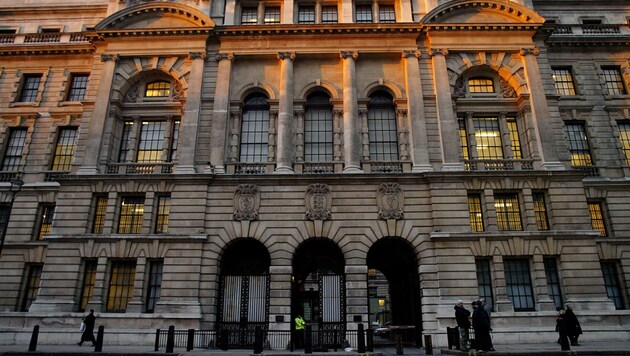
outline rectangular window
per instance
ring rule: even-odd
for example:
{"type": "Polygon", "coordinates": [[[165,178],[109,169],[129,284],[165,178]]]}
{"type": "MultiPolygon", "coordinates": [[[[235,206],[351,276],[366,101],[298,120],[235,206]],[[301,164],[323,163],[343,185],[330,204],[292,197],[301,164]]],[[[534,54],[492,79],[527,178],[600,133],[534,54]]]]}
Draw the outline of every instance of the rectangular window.
{"type": "Polygon", "coordinates": [[[142,196],[126,196],[121,199],[118,233],[125,234],[140,234],[142,230],[142,223],[144,212],[144,204],[145,198],[142,196]]]}
{"type": "Polygon", "coordinates": [[[90,260],[85,260],[84,264],[83,283],[82,281],[81,295],[79,309],[82,312],[86,310],[89,303],[92,297],[96,278],[97,260],[89,259],[90,260]]]}
{"type": "Polygon", "coordinates": [[[3,159],[2,166],[2,171],[9,172],[14,172],[19,170],[22,156],[27,134],[27,128],[14,128],[10,130],[8,143],[6,147],[3,159]]]}
{"type": "Polygon", "coordinates": [[[166,127],[166,121],[143,121],[141,125],[141,130],[138,144],[137,161],[139,163],[153,163],[161,161],[164,144],[164,135],[166,127]]]}
{"type": "Polygon", "coordinates": [[[468,146],[468,139],[466,127],[465,122],[462,118],[458,120],[459,132],[460,144],[462,156],[464,160],[469,160],[470,156],[468,146]]]}
{"type": "Polygon", "coordinates": [[[562,298],[560,281],[558,272],[557,263],[556,257],[545,257],[543,260],[545,271],[547,286],[548,293],[550,297],[554,302],[556,308],[563,307],[563,302],[562,298]]]}
{"type": "Polygon", "coordinates": [[[587,167],[592,166],[592,159],[585,128],[583,123],[565,123],[568,137],[569,148],[571,155],[571,162],[573,167],[587,167]]]}
{"type": "Polygon", "coordinates": [[[504,158],[503,151],[503,147],[498,119],[489,117],[487,118],[474,118],[473,121],[474,126],[477,152],[479,159],[487,159],[491,160],[502,159],[504,158]]]}
{"type": "Polygon", "coordinates": [[[540,230],[549,230],[549,225],[545,199],[545,192],[532,192],[532,196],[536,221],[537,229],[540,230]]]}
{"type": "Polygon", "coordinates": [[[315,10],[314,6],[301,6],[299,7],[298,16],[298,23],[303,24],[314,24],[315,22],[315,10]]]}
{"type": "Polygon", "coordinates": [[[73,128],[60,128],[59,134],[53,158],[52,171],[60,171],[69,172],[71,169],[71,165],[76,146],[77,128],[71,127],[73,128]]]}
{"type": "Polygon", "coordinates": [[[607,232],[603,214],[602,206],[601,202],[596,201],[594,202],[588,202],[589,213],[591,219],[591,223],[593,230],[599,231],[601,236],[603,237],[607,236],[607,232]]]}
{"type": "Polygon", "coordinates": [[[514,159],[522,159],[523,157],[521,148],[520,137],[517,122],[515,117],[507,117],[506,120],[509,133],[510,140],[512,153],[514,159]]]}
{"type": "Polygon", "coordinates": [[[492,289],[492,283],[490,265],[490,259],[476,259],[476,272],[478,284],[478,293],[479,297],[486,300],[486,304],[493,310],[494,309],[492,289]]]}
{"type": "Polygon", "coordinates": [[[605,89],[608,95],[623,95],[627,94],[627,92],[621,71],[619,66],[603,66],[602,70],[605,82],[605,89]]]}
{"type": "Polygon", "coordinates": [[[241,25],[257,25],[257,8],[255,7],[243,7],[242,10],[241,21],[241,25]]]}
{"type": "Polygon", "coordinates": [[[52,231],[53,219],[54,217],[55,205],[51,204],[43,204],[40,206],[39,227],[37,237],[38,240],[43,240],[44,236],[52,231]]]}
{"type": "Polygon", "coordinates": [[[281,17],[280,7],[265,7],[264,25],[265,24],[279,24],[280,22],[280,15],[281,17]]]}
{"type": "Polygon", "coordinates": [[[172,139],[170,155],[170,162],[171,162],[177,159],[177,152],[178,148],[179,138],[180,120],[175,120],[173,126],[172,139]]]}
{"type": "Polygon", "coordinates": [[[110,279],[106,309],[109,312],[125,312],[128,304],[133,296],[136,264],[135,261],[114,261],[111,265],[110,279]]]}
{"type": "Polygon", "coordinates": [[[624,299],[622,293],[623,289],[620,283],[618,268],[618,261],[602,261],[601,266],[604,280],[606,291],[608,298],[612,300],[617,310],[625,309],[625,304],[624,299]]]}
{"type": "Polygon", "coordinates": [[[525,258],[516,258],[514,259],[505,259],[504,262],[506,285],[508,299],[512,301],[515,311],[534,311],[534,303],[533,292],[530,273],[529,260],[525,258]]]}
{"type": "Polygon", "coordinates": [[[322,6],[322,23],[337,23],[338,21],[338,11],[337,6],[322,6]]]}
{"type": "Polygon", "coordinates": [[[522,231],[522,226],[518,194],[514,193],[502,193],[494,195],[498,229],[501,231],[522,231]]]}
{"type": "Polygon", "coordinates": [[[552,67],[552,76],[554,80],[555,84],[556,91],[558,95],[572,96],[577,94],[576,93],[573,76],[572,72],[571,67],[552,67]]]}
{"type": "Polygon", "coordinates": [[[97,195],[95,198],[94,214],[93,215],[92,233],[97,234],[102,234],[104,229],[106,213],[108,198],[106,195],[97,195]]]}
{"type": "Polygon", "coordinates": [[[372,11],[372,6],[370,5],[356,5],[356,22],[359,23],[371,23],[373,22],[372,11]]]}
{"type": "Polygon", "coordinates": [[[157,198],[157,215],[156,220],[155,233],[161,234],[162,233],[167,233],[168,231],[169,216],[170,212],[171,196],[169,195],[158,195],[157,198]]]}
{"type": "Polygon", "coordinates": [[[43,74],[28,74],[24,75],[21,89],[20,94],[18,100],[20,102],[33,102],[36,100],[41,80],[43,74]]]}
{"type": "Polygon", "coordinates": [[[395,13],[395,9],[393,5],[379,5],[379,22],[384,23],[395,23],[396,21],[395,13]]]}
{"type": "Polygon", "coordinates": [[[10,205],[6,204],[0,204],[0,235],[4,235],[4,231],[7,227],[10,214],[10,209],[11,209],[10,205]]]}
{"type": "Polygon", "coordinates": [[[156,304],[160,297],[161,293],[161,287],[163,267],[163,261],[159,260],[150,261],[147,291],[146,308],[146,312],[150,313],[154,312],[156,304]]]}
{"type": "Polygon", "coordinates": [[[621,145],[624,154],[625,160],[626,165],[630,165],[630,122],[623,122],[618,125],[619,129],[621,145]]]}
{"type": "Polygon", "coordinates": [[[132,162],[131,153],[132,148],[131,145],[131,133],[134,126],[134,122],[130,120],[126,120],[123,124],[120,148],[118,161],[122,163],[127,162],[132,162]]]}
{"type": "Polygon", "coordinates": [[[495,92],[493,80],[488,78],[472,78],[468,80],[468,88],[470,93],[493,93],[495,92]]]}
{"type": "Polygon", "coordinates": [[[24,286],[22,299],[19,310],[24,312],[28,311],[31,305],[36,299],[38,295],[42,271],[43,266],[38,264],[27,264],[25,269],[26,275],[25,285],[24,286]]]}
{"type": "Polygon", "coordinates": [[[477,193],[468,193],[468,205],[470,220],[471,231],[476,232],[480,232],[484,231],[483,217],[482,210],[481,198],[481,194],[477,193]]]}
{"type": "Polygon", "coordinates": [[[69,101],[83,101],[87,88],[89,74],[73,74],[71,78],[71,83],[68,92],[66,100],[69,101]]]}

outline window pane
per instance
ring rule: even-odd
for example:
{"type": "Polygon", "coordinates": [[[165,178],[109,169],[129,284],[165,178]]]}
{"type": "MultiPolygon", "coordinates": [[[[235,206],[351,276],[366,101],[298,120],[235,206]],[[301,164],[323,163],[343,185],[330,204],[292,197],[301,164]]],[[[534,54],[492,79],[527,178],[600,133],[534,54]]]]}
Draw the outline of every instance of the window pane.
{"type": "Polygon", "coordinates": [[[88,74],[74,74],[71,79],[71,85],[68,93],[67,100],[70,101],[79,101],[83,100],[86,92],[88,80],[88,74]]]}
{"type": "Polygon", "coordinates": [[[131,151],[131,132],[134,126],[133,121],[125,121],[123,125],[123,129],[121,139],[121,144],[119,154],[119,162],[131,162],[132,158],[130,157],[131,151]]]}
{"type": "Polygon", "coordinates": [[[265,7],[265,11],[264,24],[279,24],[280,22],[280,7],[265,7]]]}
{"type": "Polygon", "coordinates": [[[462,156],[464,160],[469,160],[470,158],[468,144],[468,140],[465,122],[463,119],[459,119],[458,122],[459,128],[459,132],[460,144],[462,156]]]}
{"type": "Polygon", "coordinates": [[[547,284],[548,293],[557,308],[563,307],[563,303],[561,291],[560,281],[558,273],[557,265],[555,257],[547,257],[543,259],[547,284]]]}
{"type": "Polygon", "coordinates": [[[243,110],[243,116],[241,124],[240,162],[256,163],[267,162],[268,156],[269,117],[269,106],[267,97],[260,94],[253,94],[246,99],[243,110]]]}
{"type": "Polygon", "coordinates": [[[171,147],[170,160],[171,162],[177,159],[177,153],[179,141],[179,137],[180,121],[176,120],[173,125],[172,140],[171,147]]]}
{"type": "Polygon", "coordinates": [[[8,204],[0,204],[0,234],[3,234],[8,225],[8,221],[9,219],[11,206],[8,204]]]}
{"type": "Polygon", "coordinates": [[[534,206],[535,215],[537,227],[538,230],[549,230],[548,218],[545,201],[545,196],[543,192],[533,192],[532,195],[534,206]]]}
{"type": "Polygon", "coordinates": [[[36,299],[38,295],[42,271],[43,266],[39,265],[27,265],[26,269],[27,277],[22,301],[20,311],[28,311],[31,305],[36,299]]]}
{"type": "Polygon", "coordinates": [[[330,104],[330,98],[326,95],[322,93],[316,93],[308,96],[304,124],[305,158],[306,162],[329,162],[333,161],[333,136],[332,107],[330,104]]]}
{"type": "Polygon", "coordinates": [[[357,5],[356,8],[356,22],[359,23],[371,23],[373,22],[372,15],[372,6],[370,5],[357,5]]]}
{"type": "Polygon", "coordinates": [[[530,275],[529,260],[527,259],[505,259],[504,262],[507,293],[508,298],[512,301],[515,311],[529,311],[534,310],[534,301],[530,275]]]}
{"type": "Polygon", "coordinates": [[[487,259],[476,259],[476,272],[478,284],[478,291],[479,297],[486,300],[486,303],[493,311],[494,307],[492,289],[492,283],[490,265],[490,261],[487,259]]]}
{"type": "Polygon", "coordinates": [[[382,92],[378,92],[370,98],[368,105],[368,131],[370,155],[370,160],[375,161],[399,161],[398,150],[396,112],[391,96],[382,92]]]}
{"type": "Polygon", "coordinates": [[[162,121],[144,121],[142,123],[138,147],[137,162],[142,163],[160,162],[162,157],[162,153],[164,146],[164,137],[166,122],[162,121]]]}
{"type": "Polygon", "coordinates": [[[171,199],[170,195],[160,195],[157,199],[158,202],[155,232],[158,233],[168,233],[168,228],[170,209],[171,199]]]}
{"type": "Polygon", "coordinates": [[[80,311],[85,311],[91,299],[93,294],[93,290],[95,283],[96,276],[97,260],[86,260],[84,266],[84,272],[79,310],[80,311]]]}
{"type": "Polygon", "coordinates": [[[592,166],[592,162],[589,145],[583,124],[570,124],[566,123],[566,129],[568,137],[569,149],[571,154],[572,166],[577,167],[592,166]]]}
{"type": "Polygon", "coordinates": [[[605,81],[605,89],[609,95],[623,95],[627,93],[623,78],[619,67],[614,66],[612,67],[602,67],[602,69],[605,81]]]}
{"type": "Polygon", "coordinates": [[[517,194],[509,193],[503,194],[495,194],[495,208],[497,216],[497,223],[499,231],[518,231],[522,230],[522,226],[520,212],[520,207],[517,194]]]}
{"type": "Polygon", "coordinates": [[[603,216],[602,211],[602,206],[600,202],[588,202],[588,206],[591,219],[591,223],[593,230],[599,231],[601,236],[603,237],[607,236],[607,233],[603,216]]]}
{"type": "Polygon", "coordinates": [[[163,261],[151,261],[150,264],[147,293],[146,312],[152,312],[155,310],[155,306],[160,297],[161,293],[161,288],[163,265],[163,261]]]}
{"type": "Polygon", "coordinates": [[[480,194],[476,193],[468,194],[468,205],[470,221],[471,230],[474,232],[479,232],[484,231],[483,216],[482,211],[481,198],[480,194]]]}
{"type": "Polygon", "coordinates": [[[504,157],[500,131],[499,128],[498,118],[474,118],[473,120],[474,126],[477,152],[479,159],[503,159],[504,157]]]}
{"type": "Polygon", "coordinates": [[[94,218],[93,221],[92,233],[97,234],[102,234],[104,226],[108,199],[107,196],[97,196],[95,202],[94,218]]]}
{"type": "Polygon", "coordinates": [[[314,6],[300,6],[299,9],[298,18],[298,22],[302,24],[311,24],[315,23],[315,10],[314,6]]]}
{"type": "Polygon", "coordinates": [[[41,79],[42,74],[36,74],[32,75],[25,75],[23,79],[22,87],[18,101],[21,102],[33,102],[36,100],[41,79]]]}
{"type": "Polygon", "coordinates": [[[626,162],[625,160],[626,165],[630,165],[630,123],[625,122],[619,124],[620,139],[622,148],[624,155],[626,162]]]}
{"type": "Polygon", "coordinates": [[[136,196],[130,196],[126,197],[123,197],[121,201],[120,212],[120,218],[119,222],[118,233],[137,234],[141,233],[144,210],[144,197],[136,196]]]}
{"type": "Polygon", "coordinates": [[[107,303],[106,307],[108,312],[125,312],[128,304],[133,295],[135,276],[135,262],[123,261],[125,262],[112,262],[109,289],[107,303]]]}
{"type": "Polygon", "coordinates": [[[338,13],[337,6],[323,6],[322,9],[322,23],[337,23],[338,21],[338,13]]]}
{"type": "Polygon", "coordinates": [[[379,5],[379,21],[383,23],[396,23],[395,10],[393,5],[379,5]]]}
{"type": "Polygon", "coordinates": [[[25,143],[27,132],[27,128],[16,128],[11,130],[2,165],[2,171],[9,171],[13,172],[19,170],[22,155],[25,143]]]}
{"type": "Polygon", "coordinates": [[[147,84],[145,93],[145,97],[166,97],[170,96],[170,88],[171,86],[169,82],[161,81],[151,83],[147,84]]]}
{"type": "Polygon", "coordinates": [[[52,169],[54,171],[70,171],[72,160],[76,145],[77,128],[62,128],[60,131],[54,154],[52,169]]]}
{"type": "Polygon", "coordinates": [[[571,68],[552,68],[552,76],[555,82],[555,86],[556,90],[559,95],[576,95],[573,77],[572,73],[571,68]]]}
{"type": "Polygon", "coordinates": [[[606,291],[608,298],[613,301],[617,310],[625,309],[625,305],[622,293],[622,289],[619,280],[619,276],[618,272],[617,267],[618,262],[614,261],[602,261],[601,264],[602,270],[606,291]]]}
{"type": "Polygon", "coordinates": [[[52,227],[54,215],[55,207],[54,205],[43,205],[40,209],[40,226],[38,236],[38,240],[43,240],[44,236],[52,231],[52,227]]]}
{"type": "Polygon", "coordinates": [[[488,78],[472,78],[468,80],[469,92],[472,93],[495,93],[494,87],[493,80],[488,78]]]}
{"type": "Polygon", "coordinates": [[[518,127],[517,125],[516,118],[511,117],[506,119],[507,125],[509,132],[511,147],[512,153],[514,159],[522,159],[522,152],[518,127]]]}
{"type": "Polygon", "coordinates": [[[257,23],[257,8],[255,7],[243,7],[242,9],[241,24],[244,25],[256,25],[257,23]]]}

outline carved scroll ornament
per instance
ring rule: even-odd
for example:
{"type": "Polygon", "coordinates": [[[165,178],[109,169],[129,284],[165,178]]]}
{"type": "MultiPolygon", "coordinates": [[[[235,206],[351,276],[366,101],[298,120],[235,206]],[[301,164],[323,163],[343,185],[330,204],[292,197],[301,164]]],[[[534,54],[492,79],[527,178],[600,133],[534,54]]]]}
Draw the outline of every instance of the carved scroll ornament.
{"type": "Polygon", "coordinates": [[[328,220],[331,216],[331,212],[332,200],[330,188],[325,184],[311,184],[306,191],[305,202],[306,210],[305,217],[309,220],[328,220]]]}
{"type": "Polygon", "coordinates": [[[390,219],[402,219],[404,216],[403,207],[404,209],[404,199],[403,192],[399,185],[395,183],[383,183],[378,187],[376,199],[379,210],[378,214],[381,219],[389,220],[390,219]]]}
{"type": "Polygon", "coordinates": [[[238,221],[251,221],[257,219],[260,202],[260,193],[256,185],[243,184],[238,186],[234,194],[234,209],[233,218],[238,221]]]}

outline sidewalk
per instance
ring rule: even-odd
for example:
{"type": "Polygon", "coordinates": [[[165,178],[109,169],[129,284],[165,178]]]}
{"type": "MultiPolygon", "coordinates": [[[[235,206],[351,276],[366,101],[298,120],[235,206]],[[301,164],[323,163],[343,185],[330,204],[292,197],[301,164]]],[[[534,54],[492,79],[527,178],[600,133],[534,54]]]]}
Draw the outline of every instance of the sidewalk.
{"type": "MultiPolygon", "coordinates": [[[[516,356],[543,355],[547,356],[562,355],[582,355],[586,356],[605,355],[630,355],[630,340],[626,342],[590,342],[584,343],[580,346],[573,346],[570,351],[561,351],[559,345],[554,343],[495,345],[497,351],[493,352],[478,353],[474,352],[464,353],[457,350],[449,350],[445,348],[433,348],[433,355],[462,355],[516,356]]],[[[28,345],[0,345],[0,355],[4,356],[15,355],[55,355],[74,356],[95,354],[93,347],[86,346],[80,347],[76,345],[38,345],[36,353],[28,353],[28,345]]],[[[166,354],[163,348],[157,352],[153,351],[153,346],[117,346],[103,345],[103,352],[96,354],[106,356],[114,356],[131,355],[138,356],[166,354]]],[[[235,350],[225,351],[217,350],[197,349],[188,352],[177,347],[171,355],[194,356],[240,356],[253,355],[252,350],[235,350]]],[[[397,354],[393,347],[376,348],[373,352],[366,353],[360,355],[381,356],[392,356],[397,354]]],[[[262,355],[275,356],[289,356],[304,355],[302,350],[292,352],[279,350],[265,350],[262,355]]],[[[351,352],[340,350],[336,352],[315,353],[311,355],[318,356],[358,355],[357,351],[351,352]]],[[[404,355],[427,355],[426,350],[417,348],[407,347],[404,350],[404,355]]]]}

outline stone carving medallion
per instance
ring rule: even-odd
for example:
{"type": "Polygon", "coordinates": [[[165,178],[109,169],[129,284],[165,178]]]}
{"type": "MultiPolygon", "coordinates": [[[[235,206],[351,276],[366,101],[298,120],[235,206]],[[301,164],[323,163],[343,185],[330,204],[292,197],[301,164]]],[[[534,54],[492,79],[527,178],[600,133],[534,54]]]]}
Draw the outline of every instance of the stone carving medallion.
{"type": "Polygon", "coordinates": [[[330,194],[331,192],[329,186],[325,184],[312,184],[307,188],[305,199],[306,213],[305,215],[308,220],[328,220],[331,216],[332,199],[330,194]]]}
{"type": "Polygon", "coordinates": [[[379,209],[378,214],[381,219],[389,220],[390,219],[401,219],[405,216],[403,211],[404,203],[404,199],[403,192],[399,185],[395,183],[383,183],[378,188],[376,197],[378,209],[379,209]]]}
{"type": "Polygon", "coordinates": [[[256,185],[242,184],[237,187],[234,196],[234,211],[233,216],[236,221],[251,221],[257,219],[260,202],[260,193],[256,185]]]}

